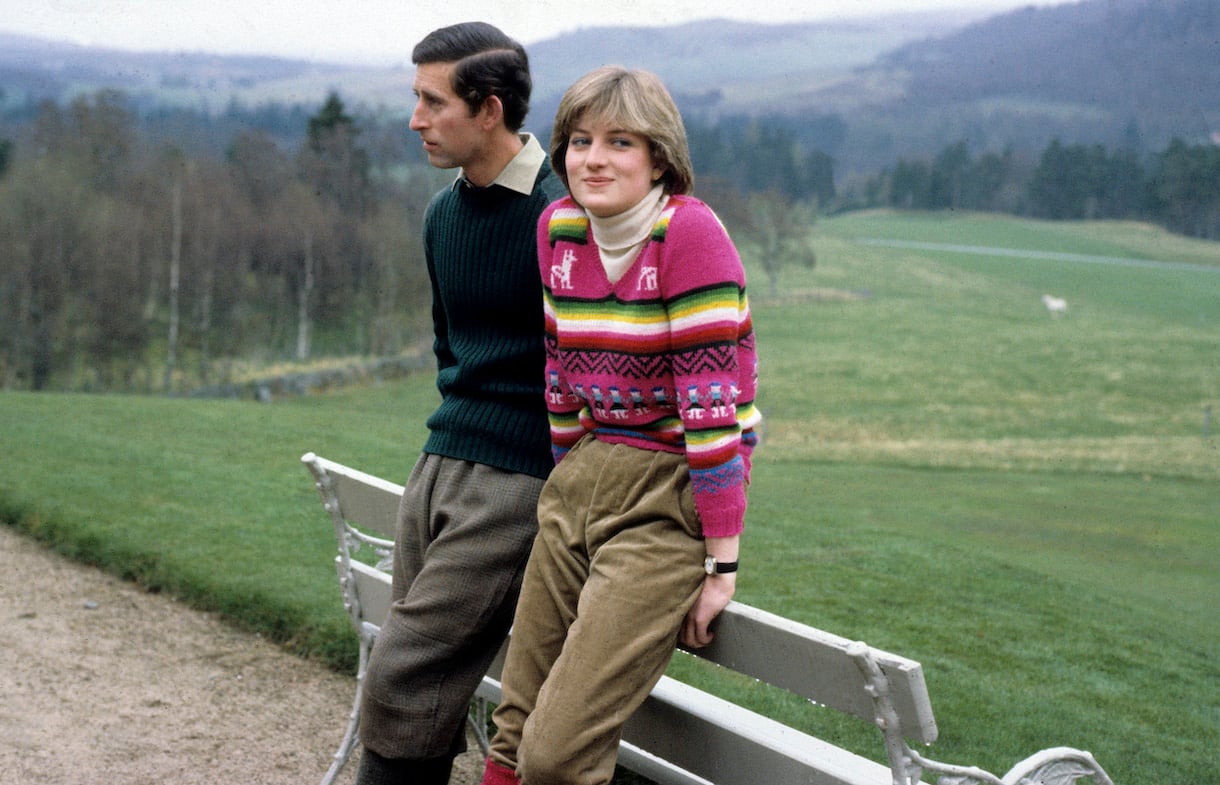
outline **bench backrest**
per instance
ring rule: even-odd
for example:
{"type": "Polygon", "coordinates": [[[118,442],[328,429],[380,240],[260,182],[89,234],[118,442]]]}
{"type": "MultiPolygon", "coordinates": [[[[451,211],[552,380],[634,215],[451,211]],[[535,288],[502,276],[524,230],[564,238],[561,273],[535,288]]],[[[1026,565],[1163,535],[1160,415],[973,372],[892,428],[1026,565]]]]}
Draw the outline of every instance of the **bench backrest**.
{"type": "MultiPolygon", "coordinates": [[[[887,785],[895,781],[892,770],[666,676],[626,727],[619,762],[659,782],[686,785],[712,781],[719,785],[757,785],[764,770],[768,784],[795,783],[859,785],[866,782],[887,785]]],[[[925,744],[936,740],[937,730],[920,664],[734,601],[716,622],[714,644],[691,654],[868,722],[876,722],[875,682],[861,666],[861,650],[885,674],[893,716],[905,737],[925,744]]],[[[385,569],[363,563],[345,550],[344,543],[367,542],[370,530],[387,541],[393,537],[397,508],[403,487],[308,453],[303,459],[327,497],[329,487],[340,546],[340,581],[356,595],[348,605],[356,625],[379,625],[390,605],[390,581],[385,569]]],[[[477,693],[492,702],[499,700],[499,658],[477,693]]]]}
{"type": "MultiPolygon", "coordinates": [[[[735,601],[720,617],[715,628],[715,640],[708,647],[693,653],[702,658],[870,723],[876,719],[876,708],[868,689],[869,683],[850,649],[859,643],[735,601]]],[[[920,663],[870,647],[870,653],[888,679],[891,697],[906,737],[927,744],[936,741],[937,731],[920,663]]]]}

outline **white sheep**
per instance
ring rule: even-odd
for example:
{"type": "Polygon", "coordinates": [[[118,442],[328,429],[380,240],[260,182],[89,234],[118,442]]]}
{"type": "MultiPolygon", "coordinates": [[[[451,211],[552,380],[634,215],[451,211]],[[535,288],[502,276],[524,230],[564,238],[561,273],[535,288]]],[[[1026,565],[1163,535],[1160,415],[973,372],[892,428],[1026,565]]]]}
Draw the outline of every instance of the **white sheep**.
{"type": "Polygon", "coordinates": [[[1041,299],[1049,314],[1054,317],[1067,313],[1068,307],[1066,299],[1053,296],[1049,294],[1043,294],[1041,299]]]}

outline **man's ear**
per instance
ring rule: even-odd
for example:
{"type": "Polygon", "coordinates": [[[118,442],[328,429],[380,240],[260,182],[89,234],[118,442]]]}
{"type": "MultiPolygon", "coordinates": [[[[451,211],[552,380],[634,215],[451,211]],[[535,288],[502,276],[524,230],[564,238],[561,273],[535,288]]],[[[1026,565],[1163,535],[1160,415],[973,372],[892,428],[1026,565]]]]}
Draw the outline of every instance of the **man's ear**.
{"type": "Polygon", "coordinates": [[[479,110],[478,117],[480,123],[486,131],[492,131],[499,125],[504,124],[504,108],[502,103],[498,96],[492,95],[486,98],[479,110]]]}

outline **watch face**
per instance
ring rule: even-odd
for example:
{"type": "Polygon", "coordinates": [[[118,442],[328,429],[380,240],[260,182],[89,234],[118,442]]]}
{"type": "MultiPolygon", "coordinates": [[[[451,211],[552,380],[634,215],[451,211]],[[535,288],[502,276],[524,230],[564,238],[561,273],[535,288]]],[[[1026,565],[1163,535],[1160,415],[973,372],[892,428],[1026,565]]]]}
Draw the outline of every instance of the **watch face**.
{"type": "Polygon", "coordinates": [[[705,573],[709,575],[715,574],[716,570],[716,558],[713,556],[708,556],[705,558],[704,567],[705,573]]]}

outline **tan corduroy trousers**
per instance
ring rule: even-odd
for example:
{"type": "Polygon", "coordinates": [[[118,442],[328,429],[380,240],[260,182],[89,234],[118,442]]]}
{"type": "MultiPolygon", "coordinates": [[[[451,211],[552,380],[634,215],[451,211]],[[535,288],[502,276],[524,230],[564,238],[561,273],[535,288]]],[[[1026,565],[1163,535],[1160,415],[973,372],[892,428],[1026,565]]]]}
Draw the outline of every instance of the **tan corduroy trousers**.
{"type": "Polygon", "coordinates": [[[493,717],[498,729],[490,754],[496,762],[517,770],[526,785],[600,785],[611,781],[623,725],[659,680],[672,656],[683,619],[702,589],[704,548],[684,456],[600,442],[587,436],[560,462],[543,489],[539,502],[539,529],[526,570],[503,675],[503,698],[493,717]]]}

